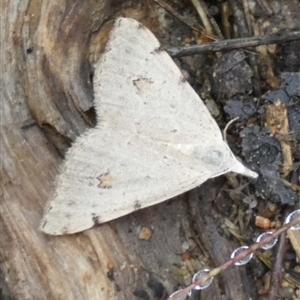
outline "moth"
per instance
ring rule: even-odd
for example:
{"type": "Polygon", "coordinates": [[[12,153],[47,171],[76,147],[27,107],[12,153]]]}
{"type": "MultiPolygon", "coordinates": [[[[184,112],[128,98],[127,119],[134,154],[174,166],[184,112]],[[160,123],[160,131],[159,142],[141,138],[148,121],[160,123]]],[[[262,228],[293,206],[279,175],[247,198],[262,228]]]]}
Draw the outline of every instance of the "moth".
{"type": "Polygon", "coordinates": [[[60,173],[57,177],[55,191],[47,206],[41,225],[41,230],[52,235],[72,234],[120,217],[140,209],[159,203],[196,187],[208,179],[231,171],[250,177],[257,177],[256,173],[250,170],[237,160],[223,139],[219,128],[202,101],[186,80],[182,80],[181,72],[166,52],[159,50],[160,44],[154,35],[144,26],[133,19],[119,18],[115,22],[104,52],[95,66],[94,81],[94,104],[97,114],[97,125],[79,137],[68,151],[60,173]]]}

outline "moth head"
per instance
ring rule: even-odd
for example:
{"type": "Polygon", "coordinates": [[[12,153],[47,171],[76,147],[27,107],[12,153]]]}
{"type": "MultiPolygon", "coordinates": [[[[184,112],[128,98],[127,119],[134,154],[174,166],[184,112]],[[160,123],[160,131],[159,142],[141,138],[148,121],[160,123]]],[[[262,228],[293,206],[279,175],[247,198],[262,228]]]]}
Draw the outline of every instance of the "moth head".
{"type": "Polygon", "coordinates": [[[194,149],[193,154],[194,158],[195,158],[204,166],[208,168],[214,172],[215,169],[216,174],[215,176],[231,171],[248,177],[255,178],[259,176],[254,172],[245,167],[232,153],[229,148],[225,143],[221,149],[218,149],[216,144],[216,147],[198,146],[194,149]],[[225,144],[225,149],[223,148],[225,144]]]}

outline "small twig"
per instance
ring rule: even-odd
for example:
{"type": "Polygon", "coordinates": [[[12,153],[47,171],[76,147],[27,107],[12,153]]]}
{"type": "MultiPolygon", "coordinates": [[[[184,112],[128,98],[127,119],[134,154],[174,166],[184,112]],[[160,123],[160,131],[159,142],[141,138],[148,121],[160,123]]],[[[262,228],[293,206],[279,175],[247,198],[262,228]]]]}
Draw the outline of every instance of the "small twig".
{"type": "Polygon", "coordinates": [[[204,10],[202,4],[199,0],[191,0],[191,1],[196,9],[196,10],[198,13],[202,22],[203,23],[206,30],[209,34],[213,35],[213,30],[210,23],[205,11],[204,10]]]}
{"type": "Polygon", "coordinates": [[[300,30],[297,31],[289,32],[282,34],[274,34],[256,37],[240,38],[236,39],[215,41],[209,44],[201,45],[195,45],[184,47],[178,47],[170,48],[166,49],[166,50],[172,58],[193,55],[205,52],[215,52],[220,51],[237,49],[247,47],[253,47],[262,45],[273,44],[277,44],[291,41],[300,40],[300,30]]]}
{"type": "Polygon", "coordinates": [[[232,266],[237,262],[256,251],[259,248],[268,243],[272,240],[276,238],[284,232],[293,226],[299,223],[300,221],[300,217],[296,218],[292,221],[283,225],[282,227],[275,232],[263,239],[258,243],[252,244],[254,245],[249,246],[249,248],[243,251],[239,254],[222,265],[212,270],[205,276],[194,282],[171,297],[168,298],[168,300],[175,300],[186,294],[192,290],[199,285],[203,284],[204,282],[217,275],[223,272],[227,269],[232,266]]]}
{"type": "Polygon", "coordinates": [[[252,34],[251,19],[250,15],[249,8],[248,0],[243,0],[242,3],[243,3],[243,7],[246,21],[248,28],[249,33],[252,34]]]}
{"type": "Polygon", "coordinates": [[[204,28],[199,29],[187,22],[184,17],[183,17],[170,5],[163,0],[152,0],[155,2],[160,6],[167,11],[184,24],[189,27],[193,30],[200,33],[209,38],[213,40],[217,39],[204,31],[206,30],[202,29],[204,28]]]}
{"type": "MultiPolygon", "coordinates": [[[[247,13],[245,10],[245,6],[244,8],[244,12],[241,8],[239,4],[239,1],[233,0],[228,0],[231,6],[233,13],[235,21],[235,23],[238,29],[238,33],[241,38],[246,38],[251,36],[251,29],[251,23],[247,24],[247,13]],[[250,26],[248,29],[248,25],[250,26]]],[[[259,78],[260,78],[258,70],[258,64],[256,55],[249,53],[248,58],[248,62],[253,72],[252,83],[253,91],[254,95],[260,97],[261,93],[261,91],[259,83],[259,78]]],[[[251,17],[248,14],[249,18],[251,17]]]]}
{"type": "Polygon", "coordinates": [[[257,1],[259,4],[264,10],[267,14],[269,16],[274,14],[274,11],[273,10],[268,3],[264,0],[257,0],[257,1]]]}
{"type": "Polygon", "coordinates": [[[235,26],[236,25],[238,29],[238,33],[240,37],[246,37],[250,36],[250,33],[247,27],[247,24],[244,12],[241,8],[240,6],[240,2],[235,0],[229,0],[229,3],[232,9],[235,22],[235,26]]]}
{"type": "Polygon", "coordinates": [[[226,40],[227,39],[231,38],[231,26],[229,21],[230,11],[229,3],[227,2],[222,2],[221,7],[221,13],[222,19],[223,29],[225,36],[226,40]]]}
{"type": "Polygon", "coordinates": [[[193,30],[200,32],[200,30],[189,23],[170,5],[164,1],[162,0],[152,0],[155,2],[160,6],[163,8],[175,17],[180,21],[189,27],[193,30]]]}
{"type": "Polygon", "coordinates": [[[204,10],[211,24],[213,29],[214,29],[214,34],[215,32],[219,39],[224,39],[224,37],[215,19],[211,14],[209,10],[205,1],[203,0],[199,0],[202,4],[204,10]]]}
{"type": "Polygon", "coordinates": [[[227,143],[227,131],[230,125],[239,119],[239,117],[237,117],[233,119],[228,122],[225,127],[223,131],[223,138],[226,143],[227,143]]]}
{"type": "MultiPolygon", "coordinates": [[[[286,232],[284,232],[279,236],[278,247],[274,265],[273,266],[271,281],[271,284],[269,290],[268,296],[268,300],[273,300],[277,299],[279,287],[281,282],[282,276],[283,261],[286,253],[288,240],[286,238],[286,232]]],[[[291,208],[287,208],[285,211],[283,219],[284,221],[291,211],[291,208]]]]}

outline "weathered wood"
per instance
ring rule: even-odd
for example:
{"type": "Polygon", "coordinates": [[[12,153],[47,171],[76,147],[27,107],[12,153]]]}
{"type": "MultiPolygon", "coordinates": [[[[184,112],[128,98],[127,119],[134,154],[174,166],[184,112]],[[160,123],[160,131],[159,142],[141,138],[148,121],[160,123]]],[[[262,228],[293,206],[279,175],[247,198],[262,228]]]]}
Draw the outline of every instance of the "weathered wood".
{"type": "MultiPolygon", "coordinates": [[[[103,270],[106,266],[107,254],[103,253],[101,260],[95,255],[93,248],[84,235],[55,238],[44,235],[37,229],[39,224],[44,205],[51,190],[54,177],[61,159],[49,138],[62,135],[72,140],[87,127],[84,113],[92,107],[92,99],[91,84],[88,85],[90,73],[88,61],[89,40],[92,32],[100,26],[109,10],[108,1],[87,1],[81,3],[61,1],[41,2],[8,1],[2,4],[2,14],[1,87],[2,94],[1,135],[1,160],[2,164],[1,179],[2,190],[1,219],[1,269],[6,280],[6,285],[12,299],[108,299],[107,294],[113,294],[114,288],[103,270]]],[[[99,231],[111,232],[105,226],[99,231]]]]}

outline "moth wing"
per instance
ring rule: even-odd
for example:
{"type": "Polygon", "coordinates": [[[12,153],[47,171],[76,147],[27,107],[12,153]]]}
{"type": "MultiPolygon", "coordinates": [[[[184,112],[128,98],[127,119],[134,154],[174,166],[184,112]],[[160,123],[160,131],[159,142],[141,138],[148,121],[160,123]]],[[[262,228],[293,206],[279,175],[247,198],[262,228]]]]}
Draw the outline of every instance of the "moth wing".
{"type": "Polygon", "coordinates": [[[197,186],[216,173],[215,168],[220,172],[220,166],[211,167],[211,162],[203,162],[186,153],[177,150],[177,145],[130,135],[126,135],[122,132],[112,135],[107,132],[102,132],[97,129],[91,129],[85,134],[79,137],[68,153],[61,172],[57,179],[55,193],[48,206],[41,227],[44,232],[55,235],[79,232],[101,223],[114,219],[140,209],[173,197],[197,186]]]}
{"type": "MultiPolygon", "coordinates": [[[[120,17],[115,23],[104,53],[95,66],[94,83],[95,105],[101,127],[112,133],[123,131],[130,135],[144,136],[150,139],[169,142],[183,148],[194,148],[197,144],[201,144],[204,152],[213,146],[220,152],[226,153],[225,157],[231,157],[227,161],[227,171],[234,171],[252,177],[257,175],[246,168],[237,161],[224,141],[219,128],[202,101],[183,76],[181,72],[169,55],[164,51],[160,50],[160,44],[154,35],[145,27],[134,20],[120,17]]],[[[224,173],[223,167],[222,171],[214,176],[224,173]]]]}
{"type": "Polygon", "coordinates": [[[210,142],[215,139],[222,140],[220,130],[203,103],[199,97],[184,78],[175,63],[165,51],[161,51],[159,42],[149,30],[135,20],[120,18],[115,23],[104,53],[95,66],[94,81],[95,107],[102,126],[113,132],[122,130],[143,135],[155,139],[164,139],[168,141],[174,137],[179,139],[184,143],[194,144],[200,138],[202,143],[206,141],[210,142]]]}

